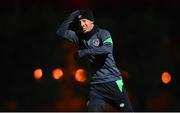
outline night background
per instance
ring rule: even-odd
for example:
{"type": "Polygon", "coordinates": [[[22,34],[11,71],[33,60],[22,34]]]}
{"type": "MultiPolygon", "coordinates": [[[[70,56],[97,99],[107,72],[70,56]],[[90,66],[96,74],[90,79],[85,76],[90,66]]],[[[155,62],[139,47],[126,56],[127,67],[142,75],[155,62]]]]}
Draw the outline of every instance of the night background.
{"type": "Polygon", "coordinates": [[[110,31],[114,44],[113,54],[117,65],[121,71],[134,111],[180,111],[179,81],[180,69],[180,38],[179,25],[180,3],[178,0],[131,0],[88,0],[2,0],[0,3],[0,48],[1,52],[0,59],[0,111],[86,111],[86,103],[88,95],[88,77],[86,72],[81,71],[79,75],[75,76],[77,69],[83,69],[73,58],[73,53],[77,50],[76,46],[66,40],[62,39],[56,35],[56,31],[59,26],[69,15],[73,10],[84,8],[92,8],[94,15],[96,24],[100,27],[110,31]],[[56,74],[54,79],[53,73],[55,69],[59,69],[56,74]],[[36,78],[35,73],[38,73],[40,77],[36,78]],[[42,70],[35,72],[36,69],[42,70]],[[165,79],[165,83],[161,80],[165,79]]]}

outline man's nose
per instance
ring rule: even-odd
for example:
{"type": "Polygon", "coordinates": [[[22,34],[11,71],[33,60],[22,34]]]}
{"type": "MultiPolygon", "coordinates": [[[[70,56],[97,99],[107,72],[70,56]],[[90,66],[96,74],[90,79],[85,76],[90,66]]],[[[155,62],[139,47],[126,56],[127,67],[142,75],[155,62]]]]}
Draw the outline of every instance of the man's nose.
{"type": "Polygon", "coordinates": [[[84,23],[82,21],[81,24],[82,28],[84,25],[84,23]]]}

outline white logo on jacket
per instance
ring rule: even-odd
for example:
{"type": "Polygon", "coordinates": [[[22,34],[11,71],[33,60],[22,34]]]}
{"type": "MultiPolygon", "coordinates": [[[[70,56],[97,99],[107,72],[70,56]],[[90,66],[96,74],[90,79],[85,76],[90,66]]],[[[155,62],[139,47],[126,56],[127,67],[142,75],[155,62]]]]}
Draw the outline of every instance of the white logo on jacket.
{"type": "Polygon", "coordinates": [[[80,15],[79,14],[78,19],[81,19],[82,17],[82,15],[80,15]]]}
{"type": "Polygon", "coordinates": [[[100,42],[100,40],[96,38],[97,39],[93,39],[93,41],[92,41],[94,46],[99,46],[100,42]]]}

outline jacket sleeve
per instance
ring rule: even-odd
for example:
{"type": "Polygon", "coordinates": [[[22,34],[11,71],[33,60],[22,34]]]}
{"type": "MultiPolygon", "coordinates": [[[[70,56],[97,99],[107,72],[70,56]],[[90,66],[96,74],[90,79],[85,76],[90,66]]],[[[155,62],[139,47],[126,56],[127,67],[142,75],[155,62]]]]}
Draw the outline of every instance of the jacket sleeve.
{"type": "Polygon", "coordinates": [[[112,53],[113,49],[113,44],[112,39],[110,34],[107,30],[103,30],[103,31],[99,33],[99,37],[97,38],[100,38],[102,42],[102,45],[98,47],[90,49],[86,49],[80,50],[78,52],[78,56],[79,58],[83,57],[87,55],[92,55],[107,54],[112,53]]]}
{"type": "Polygon", "coordinates": [[[67,19],[68,20],[66,20],[61,24],[56,32],[57,35],[63,38],[70,40],[72,42],[77,44],[78,42],[78,38],[75,32],[69,29],[72,22],[73,22],[77,15],[78,17],[79,14],[79,10],[75,11],[72,13],[70,15],[67,19]]]}

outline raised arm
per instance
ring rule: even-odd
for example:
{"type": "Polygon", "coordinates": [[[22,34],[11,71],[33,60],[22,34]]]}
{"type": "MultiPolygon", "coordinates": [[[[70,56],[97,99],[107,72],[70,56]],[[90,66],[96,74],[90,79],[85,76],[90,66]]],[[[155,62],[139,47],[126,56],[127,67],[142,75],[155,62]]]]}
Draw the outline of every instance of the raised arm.
{"type": "Polygon", "coordinates": [[[78,38],[75,32],[71,30],[70,31],[70,26],[71,24],[79,14],[80,13],[79,10],[75,10],[77,11],[72,12],[68,18],[66,19],[68,20],[66,20],[61,24],[56,32],[57,35],[63,38],[65,38],[75,43],[78,43],[78,38]]]}

